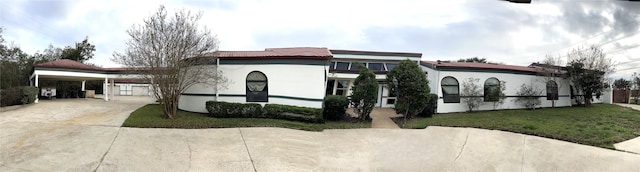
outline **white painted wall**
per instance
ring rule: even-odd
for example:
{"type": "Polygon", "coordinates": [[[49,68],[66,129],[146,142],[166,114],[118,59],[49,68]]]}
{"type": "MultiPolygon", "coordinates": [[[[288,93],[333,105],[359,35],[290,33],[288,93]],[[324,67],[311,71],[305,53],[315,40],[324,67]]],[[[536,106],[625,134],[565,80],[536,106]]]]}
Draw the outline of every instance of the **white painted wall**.
{"type": "MultiPolygon", "coordinates": [[[[460,89],[461,93],[463,88],[463,83],[466,79],[471,77],[479,79],[478,85],[483,86],[486,79],[494,77],[501,81],[505,81],[506,88],[505,93],[506,96],[515,96],[519,90],[521,85],[532,83],[541,90],[542,90],[543,96],[546,96],[546,84],[543,77],[539,76],[507,73],[487,72],[450,71],[434,71],[434,72],[438,79],[436,82],[435,89],[431,87],[432,91],[436,91],[439,97],[438,102],[437,113],[463,112],[468,110],[462,100],[461,103],[444,103],[442,98],[443,94],[440,82],[444,77],[450,76],[455,78],[459,81],[460,89]]],[[[559,90],[559,100],[556,100],[555,107],[571,106],[570,91],[569,85],[567,81],[563,79],[559,80],[563,82],[558,82],[559,90]]],[[[515,102],[516,97],[507,97],[502,104],[497,106],[497,109],[514,109],[525,108],[515,102]]],[[[492,110],[494,105],[490,102],[487,102],[480,106],[477,110],[492,110]]],[[[542,103],[540,107],[551,107],[553,102],[543,97],[540,98],[542,103]]]]}
{"type": "MultiPolygon", "coordinates": [[[[218,101],[246,103],[246,99],[243,95],[246,95],[246,76],[253,71],[259,71],[263,73],[267,76],[268,84],[269,103],[274,104],[282,104],[307,107],[322,108],[322,100],[325,95],[325,66],[319,65],[276,64],[249,64],[245,65],[229,64],[220,64],[219,69],[228,80],[228,87],[219,90],[219,94],[218,101]],[[313,101],[276,97],[282,96],[313,99],[317,99],[320,101],[313,101]],[[225,95],[242,95],[242,96],[223,96],[225,95]]],[[[215,100],[215,87],[203,85],[194,85],[186,90],[185,93],[192,94],[206,94],[208,95],[191,96],[183,95],[180,99],[179,108],[183,110],[206,113],[205,102],[209,100],[215,100]]],[[[211,64],[210,66],[212,70],[215,67],[211,64]]]]}

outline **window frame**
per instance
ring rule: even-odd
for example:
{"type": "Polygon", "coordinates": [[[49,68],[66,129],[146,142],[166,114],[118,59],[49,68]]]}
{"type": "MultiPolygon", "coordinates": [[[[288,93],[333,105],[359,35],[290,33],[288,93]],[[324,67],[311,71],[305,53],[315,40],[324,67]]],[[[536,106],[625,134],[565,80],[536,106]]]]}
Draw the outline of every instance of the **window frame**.
{"type": "Polygon", "coordinates": [[[268,102],[269,98],[268,87],[268,77],[263,72],[259,71],[253,71],[248,73],[245,79],[245,84],[246,92],[245,96],[246,98],[246,102],[268,102]],[[262,81],[265,83],[265,87],[260,91],[251,91],[249,88],[249,83],[252,82],[260,82],[262,81]],[[249,80],[249,76],[253,75],[251,74],[261,74],[265,79],[263,80],[249,80]]]}
{"type": "Polygon", "coordinates": [[[499,95],[500,83],[501,85],[500,80],[495,77],[491,77],[487,79],[486,79],[484,83],[483,89],[484,99],[485,102],[495,102],[499,101],[499,95]],[[495,94],[499,94],[493,99],[490,99],[490,93],[491,95],[490,89],[494,89],[498,92],[495,92],[495,94]],[[491,80],[495,80],[497,84],[493,85],[488,85],[493,83],[487,83],[491,80]]]}
{"type": "Polygon", "coordinates": [[[451,76],[447,76],[442,78],[440,84],[443,97],[443,102],[446,103],[460,103],[460,84],[458,80],[454,77],[451,76]],[[453,87],[455,86],[457,90],[457,94],[447,94],[445,91],[445,87],[453,87]],[[454,79],[453,80],[457,83],[454,85],[445,85],[443,81],[448,78],[454,79]]]}
{"type": "Polygon", "coordinates": [[[556,82],[552,80],[548,81],[547,80],[546,87],[546,96],[547,100],[559,100],[559,90],[558,86],[556,82]]]}
{"type": "Polygon", "coordinates": [[[349,70],[350,66],[350,64],[352,63],[348,62],[337,61],[334,67],[334,69],[339,70],[349,70]],[[344,68],[339,68],[340,65],[338,64],[346,64],[346,68],[342,69],[344,68]]]}

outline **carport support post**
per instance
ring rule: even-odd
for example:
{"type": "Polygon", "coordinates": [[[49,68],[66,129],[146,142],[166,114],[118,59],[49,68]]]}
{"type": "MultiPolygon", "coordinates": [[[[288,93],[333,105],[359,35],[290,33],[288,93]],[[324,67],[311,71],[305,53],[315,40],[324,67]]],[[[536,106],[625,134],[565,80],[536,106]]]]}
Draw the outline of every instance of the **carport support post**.
{"type": "MultiPolygon", "coordinates": [[[[35,79],[34,77],[35,81],[35,85],[34,85],[38,90],[39,88],[39,75],[37,74],[35,74],[35,79]]],[[[39,95],[37,93],[34,101],[34,103],[38,103],[39,99],[39,97],[38,99],[39,95]]],[[[39,94],[39,89],[38,92],[39,94]]]]}
{"type": "Polygon", "coordinates": [[[109,86],[108,83],[109,85],[108,80],[108,78],[105,78],[104,85],[103,93],[104,95],[104,99],[105,101],[109,101],[108,94],[108,90],[109,86]]]}
{"type": "Polygon", "coordinates": [[[115,95],[114,92],[115,83],[114,85],[114,79],[112,79],[111,82],[110,86],[111,84],[111,95],[112,95],[111,99],[113,100],[115,95]]]}
{"type": "Polygon", "coordinates": [[[82,83],[81,91],[86,91],[85,88],[85,86],[86,80],[83,80],[82,83]]]}

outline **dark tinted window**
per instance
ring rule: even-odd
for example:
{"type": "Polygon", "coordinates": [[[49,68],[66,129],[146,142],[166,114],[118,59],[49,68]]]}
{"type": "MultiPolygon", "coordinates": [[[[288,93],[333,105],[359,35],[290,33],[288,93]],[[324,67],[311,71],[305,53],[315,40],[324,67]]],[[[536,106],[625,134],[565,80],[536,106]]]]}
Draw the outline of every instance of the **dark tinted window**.
{"type": "Polygon", "coordinates": [[[382,71],[384,70],[383,63],[369,63],[368,66],[369,69],[373,71],[382,71]]]}
{"type": "Polygon", "coordinates": [[[348,70],[349,66],[349,63],[347,62],[337,62],[335,67],[337,67],[334,69],[344,70],[348,70]]]}

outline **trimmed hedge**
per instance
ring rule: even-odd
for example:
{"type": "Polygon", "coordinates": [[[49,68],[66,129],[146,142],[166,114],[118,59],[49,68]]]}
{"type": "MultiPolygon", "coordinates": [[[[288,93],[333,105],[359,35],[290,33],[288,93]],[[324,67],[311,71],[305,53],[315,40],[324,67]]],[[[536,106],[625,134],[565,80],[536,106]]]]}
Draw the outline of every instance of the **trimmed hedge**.
{"type": "Polygon", "coordinates": [[[9,106],[14,105],[29,104],[34,102],[37,94],[38,94],[38,88],[36,87],[28,86],[24,86],[22,87],[16,87],[0,90],[0,107],[9,106]]]}
{"type": "Polygon", "coordinates": [[[206,101],[206,108],[212,117],[227,118],[264,118],[283,119],[299,121],[320,123],[324,122],[322,114],[322,109],[302,107],[276,104],[266,104],[263,108],[260,104],[252,103],[237,103],[213,101],[206,101]]]}
{"type": "Polygon", "coordinates": [[[323,105],[324,106],[323,111],[323,116],[325,120],[335,121],[343,119],[345,116],[346,110],[349,104],[349,101],[347,97],[338,95],[331,95],[325,97],[323,105]]]}
{"type": "Polygon", "coordinates": [[[320,123],[324,122],[322,114],[322,109],[303,107],[275,104],[266,104],[264,108],[268,118],[284,119],[307,122],[313,122],[320,123]]]}
{"type": "Polygon", "coordinates": [[[206,108],[211,116],[215,117],[228,118],[255,118],[264,117],[263,112],[262,106],[260,104],[252,103],[246,103],[248,104],[240,103],[223,102],[215,101],[206,101],[206,108]]]}

